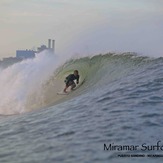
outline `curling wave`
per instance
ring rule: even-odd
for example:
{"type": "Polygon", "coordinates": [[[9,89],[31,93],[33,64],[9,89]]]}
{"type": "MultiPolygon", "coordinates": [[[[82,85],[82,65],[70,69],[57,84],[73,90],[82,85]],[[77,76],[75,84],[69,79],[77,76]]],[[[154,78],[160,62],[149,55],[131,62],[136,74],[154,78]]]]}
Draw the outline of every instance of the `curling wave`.
{"type": "MultiPolygon", "coordinates": [[[[45,52],[41,55],[37,55],[35,59],[26,60],[9,67],[5,69],[0,71],[0,87],[1,91],[0,96],[1,101],[0,106],[0,114],[7,115],[18,114],[49,106],[51,106],[93,91],[112,91],[113,87],[120,90],[122,85],[124,88],[125,83],[130,82],[132,87],[134,87],[134,82],[139,80],[139,83],[143,82],[144,77],[150,76],[153,71],[160,73],[160,70],[155,69],[158,64],[162,65],[163,59],[161,58],[157,59],[153,59],[146,57],[138,56],[133,53],[115,54],[111,53],[103,55],[98,55],[91,57],[85,57],[77,59],[72,59],[61,65],[59,60],[56,60],[55,56],[47,55],[47,52],[45,52]],[[68,96],[58,96],[57,92],[62,90],[64,86],[64,79],[68,74],[72,73],[74,69],[78,69],[80,74],[80,84],[79,88],[68,96]]],[[[125,91],[127,91],[128,87],[125,91]]]]}

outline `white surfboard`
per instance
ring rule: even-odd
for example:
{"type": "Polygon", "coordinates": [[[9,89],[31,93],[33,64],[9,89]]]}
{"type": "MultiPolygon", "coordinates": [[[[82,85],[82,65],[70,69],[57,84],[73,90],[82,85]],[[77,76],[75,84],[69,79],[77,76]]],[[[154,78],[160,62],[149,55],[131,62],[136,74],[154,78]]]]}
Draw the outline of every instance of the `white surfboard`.
{"type": "Polygon", "coordinates": [[[77,87],[70,91],[69,91],[66,93],[62,91],[61,92],[57,92],[57,95],[67,95],[72,92],[79,88],[85,81],[85,79],[78,85],[77,86],[77,87]]]}
{"type": "Polygon", "coordinates": [[[68,93],[62,92],[57,92],[57,95],[68,95],[70,93],[66,92],[68,93]]]}

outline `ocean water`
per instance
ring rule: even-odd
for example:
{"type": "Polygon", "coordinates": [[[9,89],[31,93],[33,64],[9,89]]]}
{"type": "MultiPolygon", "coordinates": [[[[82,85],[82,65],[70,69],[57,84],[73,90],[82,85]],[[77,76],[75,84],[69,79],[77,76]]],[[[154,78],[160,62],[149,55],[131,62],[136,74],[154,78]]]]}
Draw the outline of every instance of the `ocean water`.
{"type": "Polygon", "coordinates": [[[163,148],[156,148],[156,144],[163,145],[163,63],[163,58],[152,58],[140,56],[131,53],[117,54],[111,54],[99,55],[92,57],[86,57],[70,60],[63,64],[58,65],[50,60],[52,59],[47,60],[46,65],[42,64],[42,60],[38,58],[38,62],[34,61],[26,61],[12,66],[0,72],[0,88],[2,88],[0,110],[0,162],[5,163],[72,163],[80,162],[83,163],[106,163],[111,162],[115,163],[146,162],[150,163],[155,162],[161,163],[163,158],[163,148]],[[82,83],[75,91],[66,96],[57,96],[56,94],[64,85],[63,81],[66,75],[73,72],[74,69],[78,69],[80,73],[80,83],[82,83]],[[138,145],[137,150],[117,150],[124,145],[138,145]],[[104,143],[108,148],[110,144],[120,146],[113,150],[104,150],[104,143]],[[36,64],[37,72],[29,71],[27,67],[31,67],[36,64]],[[29,77],[34,82],[26,82],[29,77]],[[52,65],[55,64],[54,69],[47,67],[52,65]],[[142,146],[144,144],[148,149],[144,150],[142,146]],[[50,72],[42,74],[43,70],[50,72]],[[144,157],[136,156],[137,155],[144,155],[144,157]],[[7,82],[10,78],[12,82],[7,82]],[[32,92],[30,87],[34,88],[32,92]],[[7,88],[14,89],[11,91],[7,88]]]}

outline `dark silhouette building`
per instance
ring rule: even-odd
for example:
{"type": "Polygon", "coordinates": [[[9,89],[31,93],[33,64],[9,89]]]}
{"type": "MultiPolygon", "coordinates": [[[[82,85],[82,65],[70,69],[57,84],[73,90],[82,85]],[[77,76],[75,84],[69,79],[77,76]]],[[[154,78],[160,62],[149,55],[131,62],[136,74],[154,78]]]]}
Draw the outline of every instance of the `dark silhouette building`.
{"type": "Polygon", "coordinates": [[[41,46],[37,48],[37,51],[31,50],[16,50],[16,57],[3,58],[3,60],[0,60],[0,67],[8,67],[8,66],[21,61],[25,59],[27,59],[34,58],[37,52],[38,53],[39,53],[45,50],[48,50],[49,52],[54,54],[55,52],[55,40],[48,39],[48,47],[45,45],[41,45],[41,46]]]}
{"type": "Polygon", "coordinates": [[[34,58],[35,56],[36,51],[30,50],[17,50],[16,53],[16,58],[23,59],[34,58]]]}

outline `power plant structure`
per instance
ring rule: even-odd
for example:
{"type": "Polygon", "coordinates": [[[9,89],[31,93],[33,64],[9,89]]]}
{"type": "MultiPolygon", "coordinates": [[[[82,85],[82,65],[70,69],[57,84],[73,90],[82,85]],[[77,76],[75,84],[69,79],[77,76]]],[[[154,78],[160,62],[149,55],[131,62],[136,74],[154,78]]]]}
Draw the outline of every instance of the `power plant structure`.
{"type": "Polygon", "coordinates": [[[49,51],[49,53],[55,54],[55,40],[49,39],[48,40],[48,47],[45,45],[41,45],[41,46],[37,48],[37,52],[36,50],[27,50],[29,49],[23,50],[16,50],[16,57],[12,57],[4,58],[1,60],[0,61],[0,67],[4,67],[5,68],[18,62],[22,62],[21,61],[26,59],[35,58],[35,55],[41,52],[45,50],[49,51]]]}
{"type": "Polygon", "coordinates": [[[54,53],[55,53],[55,40],[48,39],[48,50],[49,50],[54,53]]]}
{"type": "Polygon", "coordinates": [[[23,59],[34,58],[37,52],[38,53],[39,53],[45,50],[48,50],[49,52],[54,54],[55,52],[55,40],[48,39],[48,47],[45,45],[41,45],[41,46],[37,48],[37,51],[33,50],[27,50],[29,49],[23,50],[17,50],[16,53],[16,58],[19,59],[23,59]]]}

